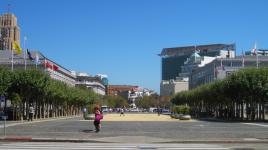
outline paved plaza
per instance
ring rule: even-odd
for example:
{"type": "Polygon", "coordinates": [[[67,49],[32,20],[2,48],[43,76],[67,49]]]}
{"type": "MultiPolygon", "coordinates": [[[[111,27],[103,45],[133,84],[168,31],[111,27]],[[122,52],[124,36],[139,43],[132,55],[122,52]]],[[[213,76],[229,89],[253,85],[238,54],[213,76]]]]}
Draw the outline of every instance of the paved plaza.
{"type": "Polygon", "coordinates": [[[41,141],[43,140],[52,142],[59,141],[74,142],[72,141],[81,142],[85,142],[96,143],[100,142],[109,143],[130,143],[139,145],[141,143],[145,143],[150,144],[154,143],[163,144],[188,144],[218,144],[222,145],[227,144],[225,147],[230,148],[230,142],[232,146],[237,144],[240,146],[250,144],[262,146],[268,144],[267,140],[268,138],[268,123],[236,123],[214,122],[194,120],[187,121],[183,121],[175,119],[171,119],[169,116],[163,115],[158,116],[157,114],[127,114],[121,118],[119,114],[109,114],[104,116],[105,119],[102,122],[102,130],[98,133],[94,133],[93,120],[85,120],[81,117],[74,117],[65,119],[41,120],[28,123],[24,123],[10,124],[6,129],[7,136],[3,137],[3,130],[2,125],[0,128],[1,138],[20,139],[33,139],[41,141]]]}

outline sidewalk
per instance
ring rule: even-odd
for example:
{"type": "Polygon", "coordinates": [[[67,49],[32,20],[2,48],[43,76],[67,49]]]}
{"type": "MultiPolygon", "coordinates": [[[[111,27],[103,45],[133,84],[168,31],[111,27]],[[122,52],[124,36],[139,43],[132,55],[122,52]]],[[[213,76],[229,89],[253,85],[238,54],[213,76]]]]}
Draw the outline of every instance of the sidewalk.
{"type": "MultiPolygon", "coordinates": [[[[24,124],[28,124],[41,122],[50,121],[57,120],[68,119],[72,118],[81,117],[81,115],[77,116],[72,116],[62,117],[52,118],[36,119],[32,121],[23,120],[21,121],[6,121],[6,127],[14,126],[24,124]]],[[[0,123],[0,129],[3,128],[4,128],[4,120],[1,120],[0,123]]]]}

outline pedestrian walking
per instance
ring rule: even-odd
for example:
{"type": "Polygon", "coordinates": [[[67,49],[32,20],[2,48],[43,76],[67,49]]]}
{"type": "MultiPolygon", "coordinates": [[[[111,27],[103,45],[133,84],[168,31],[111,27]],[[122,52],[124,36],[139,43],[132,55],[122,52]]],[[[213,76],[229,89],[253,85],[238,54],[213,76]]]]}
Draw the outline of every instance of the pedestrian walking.
{"type": "Polygon", "coordinates": [[[121,115],[125,116],[124,113],[124,109],[122,107],[120,110],[120,117],[121,115]]]}
{"type": "Polygon", "coordinates": [[[34,109],[33,105],[31,104],[30,103],[29,112],[29,117],[28,121],[33,121],[34,109]]]}
{"type": "Polygon", "coordinates": [[[83,114],[84,120],[86,118],[87,110],[87,108],[85,106],[83,109],[83,114]]]}
{"type": "Polygon", "coordinates": [[[100,120],[104,119],[103,118],[103,116],[100,110],[100,108],[101,107],[97,106],[94,108],[95,114],[94,124],[95,128],[95,132],[99,132],[101,128],[101,125],[100,120]]]}
{"type": "Polygon", "coordinates": [[[161,112],[161,111],[160,107],[157,108],[158,116],[160,116],[161,112]]]}

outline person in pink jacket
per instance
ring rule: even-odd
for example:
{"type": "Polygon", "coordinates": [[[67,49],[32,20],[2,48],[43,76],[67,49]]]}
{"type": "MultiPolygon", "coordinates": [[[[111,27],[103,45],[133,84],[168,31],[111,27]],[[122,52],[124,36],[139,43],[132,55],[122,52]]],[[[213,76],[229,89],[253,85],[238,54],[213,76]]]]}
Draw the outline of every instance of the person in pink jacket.
{"type": "Polygon", "coordinates": [[[103,118],[103,115],[101,114],[100,109],[96,108],[95,111],[95,117],[94,124],[96,133],[97,132],[99,132],[101,127],[100,120],[104,119],[103,118]]]}

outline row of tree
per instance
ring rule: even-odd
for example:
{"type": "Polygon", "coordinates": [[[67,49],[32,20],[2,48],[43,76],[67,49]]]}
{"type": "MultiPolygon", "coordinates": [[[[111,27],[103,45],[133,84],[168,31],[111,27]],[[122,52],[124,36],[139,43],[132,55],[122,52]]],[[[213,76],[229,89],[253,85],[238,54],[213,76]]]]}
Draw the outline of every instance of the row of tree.
{"type": "Polygon", "coordinates": [[[149,109],[151,107],[169,108],[170,108],[171,103],[170,102],[170,97],[168,96],[160,96],[156,94],[153,94],[149,96],[145,96],[140,99],[137,99],[135,102],[137,106],[137,107],[142,108],[149,109]]]}
{"type": "Polygon", "coordinates": [[[62,82],[51,79],[48,74],[43,71],[39,70],[17,70],[12,72],[8,69],[4,68],[0,68],[0,95],[11,101],[11,107],[6,107],[6,103],[5,106],[4,111],[9,114],[9,119],[18,120],[23,119],[27,119],[29,114],[29,105],[33,105],[35,113],[34,114],[34,118],[41,118],[56,117],[63,116],[76,115],[80,113],[82,108],[83,107],[89,104],[93,104],[99,97],[93,92],[86,89],[68,86],[62,82]]]}
{"type": "Polygon", "coordinates": [[[189,105],[191,114],[196,117],[210,116],[224,119],[229,120],[265,120],[265,114],[266,106],[268,98],[268,68],[246,68],[235,72],[223,80],[217,81],[209,84],[205,84],[198,87],[192,90],[178,93],[172,98],[172,103],[180,105],[189,105]]]}

